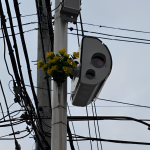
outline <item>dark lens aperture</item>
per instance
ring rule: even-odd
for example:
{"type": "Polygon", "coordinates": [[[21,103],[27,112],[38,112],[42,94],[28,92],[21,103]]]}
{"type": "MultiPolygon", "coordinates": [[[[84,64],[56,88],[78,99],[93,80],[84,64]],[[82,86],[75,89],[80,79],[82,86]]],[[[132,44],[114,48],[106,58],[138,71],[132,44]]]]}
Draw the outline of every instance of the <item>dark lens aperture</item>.
{"type": "Polygon", "coordinates": [[[89,69],[86,73],[86,77],[90,80],[92,80],[95,76],[95,71],[91,69],[89,69]]]}
{"type": "Polygon", "coordinates": [[[105,64],[105,57],[101,54],[97,55],[99,56],[93,56],[91,60],[92,61],[92,65],[97,68],[102,68],[105,64]]]}

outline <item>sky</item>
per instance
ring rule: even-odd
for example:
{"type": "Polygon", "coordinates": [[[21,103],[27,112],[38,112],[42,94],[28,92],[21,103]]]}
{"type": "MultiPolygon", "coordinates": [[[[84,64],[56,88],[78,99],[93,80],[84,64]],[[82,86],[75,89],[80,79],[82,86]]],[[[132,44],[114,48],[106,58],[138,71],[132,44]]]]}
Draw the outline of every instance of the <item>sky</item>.
{"type": "MultiPolygon", "coordinates": [[[[147,106],[150,106],[150,96],[149,92],[150,86],[150,72],[149,68],[150,60],[149,58],[150,54],[149,48],[150,44],[144,44],[111,40],[108,40],[100,38],[110,50],[112,56],[113,64],[112,71],[103,88],[99,96],[99,98],[147,106]]],[[[150,2],[149,0],[107,0],[103,1],[99,0],[82,0],[81,10],[82,22],[100,26],[95,26],[83,25],[84,30],[108,34],[145,39],[150,39],[149,33],[141,33],[117,30],[108,28],[98,27],[101,26],[105,26],[135,30],[144,31],[150,31],[150,21],[148,20],[150,12],[149,6],[150,2]]],[[[139,123],[131,121],[109,121],[104,120],[98,122],[101,135],[101,138],[107,139],[120,140],[144,142],[150,142],[150,132],[147,127],[139,123]]],[[[95,103],[98,116],[122,116],[133,117],[137,119],[150,119],[150,112],[149,108],[135,107],[115,107],[118,106],[129,106],[126,105],[103,101],[97,99],[95,103]]],[[[24,34],[27,46],[34,84],[36,87],[37,81],[37,75],[35,62],[31,62],[37,60],[37,32],[39,31],[35,30],[24,34]]],[[[0,79],[3,85],[9,107],[14,101],[14,96],[9,89],[8,85],[11,78],[8,74],[6,68],[4,61],[4,53],[3,40],[0,38],[0,65],[1,63],[0,79]]],[[[107,142],[102,142],[103,150],[116,149],[120,149],[124,150],[129,149],[144,150],[148,150],[149,146],[140,145],[124,144],[111,143],[107,142]]],[[[22,15],[35,14],[36,12],[35,1],[33,0],[28,1],[24,0],[19,0],[20,11],[22,15]]],[[[76,134],[82,136],[89,137],[88,122],[86,121],[73,122],[76,134]]],[[[26,65],[19,35],[16,36],[18,43],[20,58],[26,85],[29,85],[29,81],[26,68],[26,65]]],[[[70,107],[71,116],[86,116],[86,108],[72,106],[70,99],[70,95],[68,95],[68,104],[70,107]]],[[[78,45],[77,36],[68,34],[68,53],[71,54],[75,51],[78,51],[78,45]]],[[[22,150],[30,149],[34,149],[34,139],[29,136],[18,141],[21,146],[22,150]]],[[[7,150],[11,149],[15,149],[14,141],[0,140],[1,148],[7,150]]],[[[86,149],[91,150],[90,141],[82,141],[78,143],[80,150],[86,149]]],[[[0,137],[12,133],[11,127],[0,128],[0,137]]],[[[22,23],[25,23],[37,21],[36,15],[31,17],[22,17],[22,23]]],[[[94,121],[90,121],[90,125],[91,137],[96,137],[94,125],[94,121]]],[[[10,72],[13,74],[8,50],[6,50],[6,57],[10,72]]],[[[31,24],[33,25],[22,26],[24,31],[37,28],[37,24],[31,24]]],[[[14,126],[16,131],[23,130],[26,128],[26,124],[14,126]]],[[[0,102],[1,102],[5,112],[7,111],[1,91],[0,89],[0,102]]],[[[20,108],[18,104],[14,104],[9,111],[13,111],[20,108]]],[[[15,13],[13,5],[13,1],[9,1],[13,17],[15,13]]],[[[97,150],[97,142],[93,141],[92,146],[93,150],[97,150]]],[[[99,37],[107,37],[102,35],[86,33],[84,34],[99,37]]],[[[92,108],[89,104],[88,111],[89,116],[92,116],[92,108]]],[[[7,17],[7,13],[4,0],[2,0],[3,7],[5,11],[6,19],[7,17]]],[[[68,78],[68,92],[70,92],[71,80],[68,78]]],[[[27,87],[27,90],[32,100],[31,89],[27,87]]],[[[67,25],[70,27],[76,28],[74,24],[70,23],[67,25]]],[[[54,0],[52,0],[52,9],[55,8],[54,0]]],[[[16,19],[13,19],[14,25],[18,25],[16,19]]],[[[73,134],[74,134],[71,122],[70,123],[70,127],[73,134]]],[[[76,141],[74,143],[75,149],[78,149],[76,141]]],[[[67,143],[67,149],[71,150],[69,143],[67,143]]],[[[9,88],[13,89],[12,81],[9,88]]],[[[26,133],[23,133],[17,136],[21,136],[26,135],[26,133]]],[[[18,29],[16,27],[14,32],[18,33],[18,29]]],[[[98,142],[99,148],[100,150],[100,142],[98,142]]],[[[78,24],[78,28],[80,29],[80,24],[78,24]]],[[[0,37],[2,36],[1,30],[0,32],[0,37]]],[[[110,38],[115,39],[115,37],[108,37],[110,38]]],[[[67,32],[71,34],[71,31],[67,32]]],[[[9,26],[8,20],[7,25],[9,26]]],[[[0,115],[2,117],[1,112],[0,115]]]]}

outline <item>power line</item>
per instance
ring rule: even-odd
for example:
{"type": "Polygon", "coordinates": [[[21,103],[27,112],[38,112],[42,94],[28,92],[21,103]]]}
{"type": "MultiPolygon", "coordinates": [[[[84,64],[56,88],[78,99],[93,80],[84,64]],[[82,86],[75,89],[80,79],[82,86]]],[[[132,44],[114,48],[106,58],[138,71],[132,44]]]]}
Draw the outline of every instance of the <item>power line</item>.
{"type": "MultiPolygon", "coordinates": [[[[89,121],[89,119],[88,121],[88,125],[89,135],[91,139],[90,127],[89,121]]],[[[88,118],[88,110],[86,106],[86,112],[88,118]]],[[[92,143],[90,139],[91,150],[92,150],[92,143]]]]}
{"type": "MultiPolygon", "coordinates": [[[[76,136],[76,134],[73,122],[71,121],[74,133],[76,136]]],[[[78,149],[79,150],[80,150],[79,146],[78,141],[76,141],[78,149]]],[[[69,107],[68,105],[68,107],[69,114],[71,117],[71,113],[69,107]]],[[[77,138],[76,137],[76,139],[77,139],[77,138]]]]}
{"type": "Polygon", "coordinates": [[[113,102],[118,103],[129,105],[136,106],[137,107],[141,107],[150,108],[150,106],[146,106],[134,104],[122,102],[111,100],[104,99],[98,98],[97,99],[105,101],[113,102]]]}
{"type": "MultiPolygon", "coordinates": [[[[84,30],[82,31],[89,33],[99,34],[107,36],[117,37],[122,38],[131,39],[145,41],[150,41],[149,39],[143,39],[130,37],[119,36],[117,35],[112,35],[103,33],[95,32],[84,30]]],[[[76,30],[81,31],[83,30],[74,29],[73,27],[69,27],[71,28],[67,28],[71,30],[71,31],[76,30]]]]}
{"type": "MultiPolygon", "coordinates": [[[[99,126],[99,123],[97,119],[97,124],[99,136],[100,139],[101,137],[99,126]]],[[[97,111],[96,110],[95,103],[94,101],[94,107],[96,116],[97,118],[97,111]]],[[[102,143],[100,140],[101,150],[103,150],[102,143]]],[[[93,104],[92,106],[92,111],[93,109],[93,104]]]]}
{"type": "MultiPolygon", "coordinates": [[[[22,24],[22,26],[33,24],[37,24],[39,22],[30,22],[22,24]]],[[[14,25],[13,27],[18,27],[18,25],[14,25]]],[[[9,26],[7,27],[5,28],[12,28],[9,26]]],[[[0,28],[1,30],[3,29],[1,28],[0,28]]]]}
{"type": "MultiPolygon", "coordinates": [[[[38,28],[33,28],[35,29],[32,29],[28,30],[22,32],[25,33],[32,31],[40,29],[38,28]]],[[[16,35],[20,35],[20,33],[15,33],[17,34],[13,34],[16,35]]],[[[0,38],[4,38],[5,36],[4,37],[0,37],[0,38]]],[[[9,35],[7,36],[11,36],[13,35],[9,35]]]]}
{"type": "MultiPolygon", "coordinates": [[[[98,37],[94,36],[84,35],[86,36],[99,38],[109,40],[119,41],[126,42],[135,43],[146,44],[150,44],[150,43],[145,42],[135,41],[124,40],[118,39],[114,39],[103,37],[98,37]]],[[[73,33],[67,33],[73,35],[78,35],[74,33],[73,33]]],[[[82,36],[82,34],[78,34],[80,36],[82,36]]]]}
{"type": "MultiPolygon", "coordinates": [[[[97,137],[97,133],[95,121],[94,119],[94,124],[96,139],[97,137]]],[[[92,109],[93,117],[95,116],[93,109],[93,106],[91,102],[92,109]]],[[[98,140],[97,143],[97,149],[99,150],[98,140]]],[[[102,150],[102,148],[100,149],[102,150]]]]}
{"type": "MultiPolygon", "coordinates": [[[[34,16],[38,14],[28,14],[30,15],[26,15],[22,16],[21,14],[21,18],[22,17],[34,16]]],[[[12,17],[12,19],[13,19],[18,17],[12,17]]],[[[6,18],[6,20],[8,19],[10,18],[6,18]]]]}
{"type": "MultiPolygon", "coordinates": [[[[81,138],[83,139],[78,139],[78,141],[92,140],[93,141],[102,141],[114,143],[125,144],[131,144],[144,145],[150,145],[150,143],[144,142],[128,141],[116,140],[107,139],[97,138],[90,138],[82,136],[78,136],[77,138],[81,138]]],[[[68,141],[69,141],[69,140],[68,139],[68,141]]]]}
{"type": "MultiPolygon", "coordinates": [[[[130,31],[135,32],[146,33],[150,33],[150,32],[144,31],[135,30],[131,29],[126,29],[115,27],[105,26],[101,25],[97,25],[89,23],[81,23],[84,24],[93,26],[97,26],[101,28],[107,28],[121,30],[130,31]]],[[[76,22],[79,23],[81,22],[76,22]]]]}

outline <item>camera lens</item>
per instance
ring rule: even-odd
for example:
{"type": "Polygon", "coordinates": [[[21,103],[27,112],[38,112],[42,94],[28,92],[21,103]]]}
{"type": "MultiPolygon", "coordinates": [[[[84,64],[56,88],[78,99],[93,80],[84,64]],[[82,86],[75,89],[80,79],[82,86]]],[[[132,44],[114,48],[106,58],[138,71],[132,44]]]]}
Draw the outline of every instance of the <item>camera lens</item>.
{"type": "Polygon", "coordinates": [[[86,73],[86,77],[91,80],[95,77],[95,71],[91,69],[89,69],[86,73]]]}
{"type": "Polygon", "coordinates": [[[97,68],[102,68],[105,64],[105,56],[102,54],[94,54],[96,55],[92,57],[91,62],[92,60],[92,65],[97,68]]]}

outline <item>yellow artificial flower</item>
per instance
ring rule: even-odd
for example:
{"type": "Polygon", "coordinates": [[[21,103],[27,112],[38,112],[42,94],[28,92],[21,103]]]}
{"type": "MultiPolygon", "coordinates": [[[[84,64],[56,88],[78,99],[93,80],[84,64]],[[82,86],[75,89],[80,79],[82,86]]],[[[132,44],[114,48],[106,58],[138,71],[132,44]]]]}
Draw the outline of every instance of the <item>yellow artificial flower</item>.
{"type": "Polygon", "coordinates": [[[67,59],[67,62],[70,64],[72,61],[72,59],[67,59]]]}
{"type": "Polygon", "coordinates": [[[58,61],[60,57],[56,56],[55,59],[57,61],[58,61]]]}
{"type": "Polygon", "coordinates": [[[74,56],[77,58],[79,58],[79,52],[74,52],[73,55],[74,56]]]}
{"type": "Polygon", "coordinates": [[[44,64],[42,68],[42,69],[44,72],[47,67],[47,64],[44,64]]]}
{"type": "Polygon", "coordinates": [[[46,63],[51,64],[52,62],[52,60],[50,58],[49,61],[46,63]]]}
{"type": "Polygon", "coordinates": [[[37,63],[37,68],[41,68],[43,63],[41,60],[37,63]]]}
{"type": "Polygon", "coordinates": [[[63,54],[67,52],[66,51],[64,48],[61,50],[59,50],[59,53],[63,54]]]}
{"type": "Polygon", "coordinates": [[[51,75],[52,71],[52,69],[48,69],[47,72],[47,73],[51,75]]]}
{"type": "Polygon", "coordinates": [[[67,67],[63,67],[63,69],[67,75],[68,74],[71,73],[71,70],[67,67]]]}
{"type": "Polygon", "coordinates": [[[53,66],[52,65],[52,70],[56,70],[57,69],[57,65],[53,66]]]}
{"type": "Polygon", "coordinates": [[[49,57],[53,55],[55,53],[51,52],[47,52],[46,57],[49,57]]]}
{"type": "Polygon", "coordinates": [[[69,57],[70,55],[71,54],[66,54],[65,52],[64,56],[69,57]]]}
{"type": "Polygon", "coordinates": [[[52,61],[52,63],[55,63],[57,60],[54,58],[52,61]]]}
{"type": "Polygon", "coordinates": [[[72,64],[73,67],[76,67],[77,63],[76,65],[75,61],[73,61],[72,64]]]}

